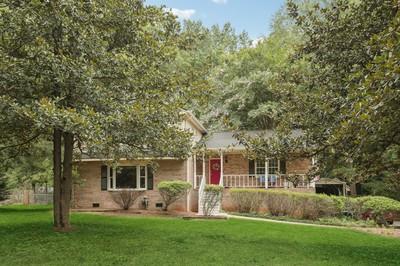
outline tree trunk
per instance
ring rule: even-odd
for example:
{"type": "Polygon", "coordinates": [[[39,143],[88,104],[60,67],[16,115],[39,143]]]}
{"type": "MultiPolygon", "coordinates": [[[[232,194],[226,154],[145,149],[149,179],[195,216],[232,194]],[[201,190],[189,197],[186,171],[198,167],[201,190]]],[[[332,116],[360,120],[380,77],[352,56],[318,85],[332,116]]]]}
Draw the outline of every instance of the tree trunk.
{"type": "Polygon", "coordinates": [[[64,135],[64,148],[63,169],[63,173],[61,191],[61,207],[62,221],[63,229],[66,230],[70,229],[70,225],[69,216],[71,199],[72,187],[72,168],[73,146],[73,134],[65,132],[64,135]]]}
{"type": "Polygon", "coordinates": [[[61,217],[61,202],[60,198],[61,190],[61,181],[62,163],[61,152],[62,138],[62,134],[60,130],[54,128],[53,137],[53,183],[54,187],[53,192],[53,204],[54,226],[57,230],[62,228],[61,217]]]}
{"type": "Polygon", "coordinates": [[[54,226],[56,231],[69,231],[70,229],[69,213],[70,207],[72,183],[72,165],[73,143],[73,134],[60,131],[62,130],[55,129],[53,135],[53,150],[54,192],[54,226]],[[64,157],[62,161],[62,136],[64,136],[64,157]]]}

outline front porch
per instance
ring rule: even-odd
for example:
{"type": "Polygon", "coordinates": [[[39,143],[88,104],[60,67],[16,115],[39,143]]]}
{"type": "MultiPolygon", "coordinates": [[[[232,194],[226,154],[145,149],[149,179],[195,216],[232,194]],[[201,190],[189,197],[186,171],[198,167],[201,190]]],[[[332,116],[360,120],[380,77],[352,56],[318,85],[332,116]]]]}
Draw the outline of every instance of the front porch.
{"type": "MultiPolygon", "coordinates": [[[[224,175],[224,173],[221,177],[223,181],[218,183],[225,188],[266,188],[264,189],[273,188],[309,188],[314,186],[314,182],[309,182],[305,174],[296,174],[288,175],[290,174],[272,175],[268,175],[266,183],[266,175],[250,175],[246,174],[232,175],[224,175]],[[295,186],[292,181],[288,181],[294,179],[298,180],[295,186]]],[[[197,184],[200,184],[203,175],[197,175],[197,184]]],[[[198,189],[198,186],[193,187],[198,189]]],[[[211,183],[209,180],[207,184],[211,183]]]]}
{"type": "Polygon", "coordinates": [[[219,151],[219,158],[214,155],[204,156],[200,158],[195,158],[196,162],[194,170],[196,174],[193,184],[194,189],[198,189],[204,177],[204,184],[214,184],[223,186],[225,188],[285,188],[289,189],[298,188],[306,188],[315,187],[315,180],[309,180],[306,174],[311,164],[311,160],[303,159],[297,159],[290,161],[286,161],[274,159],[260,160],[250,160],[240,153],[224,152],[219,151]]]}

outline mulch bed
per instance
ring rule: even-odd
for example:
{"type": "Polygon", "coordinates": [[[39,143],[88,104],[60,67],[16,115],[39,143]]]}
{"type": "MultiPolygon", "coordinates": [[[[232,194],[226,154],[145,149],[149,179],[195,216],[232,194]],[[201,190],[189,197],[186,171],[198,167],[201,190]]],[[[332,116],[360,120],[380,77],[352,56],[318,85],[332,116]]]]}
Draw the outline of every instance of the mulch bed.
{"type": "Polygon", "coordinates": [[[166,211],[137,210],[137,209],[128,210],[114,209],[108,209],[92,208],[90,209],[73,209],[72,212],[78,212],[93,213],[111,216],[143,216],[174,217],[178,217],[182,218],[186,220],[192,220],[196,219],[203,220],[225,220],[229,218],[225,215],[211,216],[201,216],[196,213],[190,212],[166,211]]]}

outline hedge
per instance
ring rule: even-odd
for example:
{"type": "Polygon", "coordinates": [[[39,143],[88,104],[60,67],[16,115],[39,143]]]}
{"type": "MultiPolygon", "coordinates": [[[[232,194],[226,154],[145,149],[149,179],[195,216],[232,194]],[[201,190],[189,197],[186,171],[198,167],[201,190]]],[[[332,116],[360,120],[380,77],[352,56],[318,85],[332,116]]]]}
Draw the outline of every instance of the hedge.
{"type": "Polygon", "coordinates": [[[383,217],[389,213],[400,213],[400,202],[386,197],[370,196],[353,198],[341,196],[330,196],[323,194],[304,193],[279,190],[249,189],[231,189],[230,192],[232,200],[236,205],[239,212],[259,212],[262,205],[265,206],[269,214],[275,216],[287,216],[298,219],[306,219],[315,220],[324,217],[350,216],[355,219],[360,219],[369,217],[378,222],[384,220],[383,217]]]}

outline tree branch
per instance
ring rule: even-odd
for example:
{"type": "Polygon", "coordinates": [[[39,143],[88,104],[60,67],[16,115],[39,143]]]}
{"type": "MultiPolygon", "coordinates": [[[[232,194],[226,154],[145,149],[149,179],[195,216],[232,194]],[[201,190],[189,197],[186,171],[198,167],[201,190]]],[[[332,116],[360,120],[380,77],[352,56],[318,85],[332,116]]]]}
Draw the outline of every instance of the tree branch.
{"type": "Polygon", "coordinates": [[[6,149],[18,147],[28,144],[37,138],[42,134],[39,133],[37,134],[32,137],[28,139],[23,142],[19,143],[6,146],[0,147],[0,151],[6,150],[6,149]]]}

